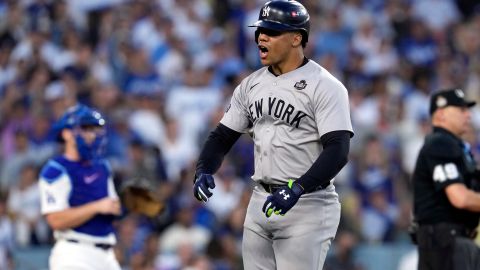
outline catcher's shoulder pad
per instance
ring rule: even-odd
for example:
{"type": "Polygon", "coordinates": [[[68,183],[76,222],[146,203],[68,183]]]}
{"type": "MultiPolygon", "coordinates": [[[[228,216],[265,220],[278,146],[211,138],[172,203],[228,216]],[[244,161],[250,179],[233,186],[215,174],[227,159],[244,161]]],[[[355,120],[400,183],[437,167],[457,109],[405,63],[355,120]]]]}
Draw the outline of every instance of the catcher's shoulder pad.
{"type": "Polygon", "coordinates": [[[49,161],[42,169],[40,173],[40,177],[49,183],[52,183],[59,179],[61,175],[62,175],[64,170],[61,167],[61,165],[53,161],[49,161]]]}
{"type": "Polygon", "coordinates": [[[462,149],[459,145],[458,141],[453,138],[449,136],[443,134],[435,133],[426,137],[424,149],[428,155],[435,157],[442,158],[457,158],[462,156],[462,149]]]}

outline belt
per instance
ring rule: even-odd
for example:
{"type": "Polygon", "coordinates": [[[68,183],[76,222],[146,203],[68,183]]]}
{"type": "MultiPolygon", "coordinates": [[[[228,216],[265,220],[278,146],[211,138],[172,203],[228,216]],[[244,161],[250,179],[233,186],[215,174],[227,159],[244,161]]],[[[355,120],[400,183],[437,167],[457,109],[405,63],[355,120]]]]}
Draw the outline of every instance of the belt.
{"type": "MultiPolygon", "coordinates": [[[[285,187],[286,184],[268,184],[261,182],[258,183],[263,187],[265,191],[272,194],[276,192],[279,188],[285,187]]],[[[309,192],[304,192],[307,193],[313,192],[315,191],[322,190],[326,188],[331,184],[330,181],[329,182],[322,184],[318,186],[313,190],[309,192]]]]}
{"type": "Polygon", "coordinates": [[[98,243],[92,243],[84,241],[80,241],[75,239],[66,239],[67,242],[82,244],[92,245],[93,246],[104,250],[108,250],[114,246],[110,244],[98,243]]]}
{"type": "Polygon", "coordinates": [[[469,229],[462,225],[452,223],[448,223],[442,222],[441,223],[435,224],[423,224],[419,225],[419,232],[430,234],[434,234],[437,233],[445,235],[445,234],[449,234],[452,236],[466,237],[470,238],[474,236],[475,232],[475,229],[469,229]]]}

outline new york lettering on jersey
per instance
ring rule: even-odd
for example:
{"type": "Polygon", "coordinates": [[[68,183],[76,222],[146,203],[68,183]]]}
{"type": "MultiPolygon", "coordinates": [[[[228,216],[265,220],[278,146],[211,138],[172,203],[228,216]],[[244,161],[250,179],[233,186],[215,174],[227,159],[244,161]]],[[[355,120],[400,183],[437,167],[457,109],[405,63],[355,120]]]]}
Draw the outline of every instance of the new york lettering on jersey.
{"type": "Polygon", "coordinates": [[[269,97],[263,97],[255,101],[249,105],[248,110],[248,114],[249,120],[253,123],[262,117],[266,114],[274,118],[282,121],[293,127],[298,128],[302,119],[308,115],[304,112],[296,109],[295,106],[280,98],[271,96],[269,97]]]}

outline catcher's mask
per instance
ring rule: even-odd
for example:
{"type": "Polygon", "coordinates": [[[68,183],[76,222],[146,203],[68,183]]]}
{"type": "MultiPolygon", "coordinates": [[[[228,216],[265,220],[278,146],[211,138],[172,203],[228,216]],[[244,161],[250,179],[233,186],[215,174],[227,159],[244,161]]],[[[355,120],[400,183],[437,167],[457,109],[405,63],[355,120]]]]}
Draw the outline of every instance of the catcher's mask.
{"type": "Polygon", "coordinates": [[[103,156],[106,142],[105,120],[101,114],[90,107],[80,104],[79,104],[69,108],[59,120],[54,124],[53,129],[59,141],[63,141],[61,134],[63,129],[71,129],[75,138],[76,144],[81,160],[92,160],[100,158],[103,156]],[[93,141],[87,141],[83,134],[88,132],[95,134],[93,141]]]}

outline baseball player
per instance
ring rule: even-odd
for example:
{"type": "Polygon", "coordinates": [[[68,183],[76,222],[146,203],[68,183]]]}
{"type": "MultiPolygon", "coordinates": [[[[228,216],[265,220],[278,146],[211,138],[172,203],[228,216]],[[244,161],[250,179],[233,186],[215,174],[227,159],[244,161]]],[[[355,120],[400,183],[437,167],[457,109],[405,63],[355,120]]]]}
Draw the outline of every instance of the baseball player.
{"type": "Polygon", "coordinates": [[[116,241],[113,231],[112,221],[121,212],[117,194],[114,188],[111,170],[109,166],[101,156],[101,151],[105,142],[105,121],[100,113],[84,105],[77,105],[67,110],[60,120],[54,125],[54,129],[58,135],[58,139],[64,143],[64,150],[63,154],[50,159],[42,169],[40,175],[39,184],[41,195],[41,209],[48,223],[52,227],[56,241],[49,259],[50,270],[64,269],[105,270],[120,269],[112,248],[116,241]]]}
{"type": "Polygon", "coordinates": [[[243,133],[249,133],[254,141],[255,172],[252,178],[256,184],[247,211],[244,229],[242,252],[245,269],[322,269],[328,249],[336,233],[340,217],[340,204],[332,182],[334,177],[347,162],[350,140],[353,133],[349,112],[348,94],[344,86],[326,70],[313,61],[306,58],[303,51],[309,36],[309,15],[304,6],[295,1],[275,0],[266,3],[260,10],[258,21],[251,26],[256,27],[255,38],[258,44],[260,60],[264,67],[256,71],[243,80],[234,91],[230,104],[216,129],[211,132],[201,152],[197,164],[193,195],[199,200],[207,202],[215,185],[213,175],[219,167],[225,154],[243,133]]]}

